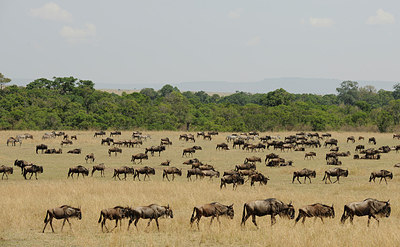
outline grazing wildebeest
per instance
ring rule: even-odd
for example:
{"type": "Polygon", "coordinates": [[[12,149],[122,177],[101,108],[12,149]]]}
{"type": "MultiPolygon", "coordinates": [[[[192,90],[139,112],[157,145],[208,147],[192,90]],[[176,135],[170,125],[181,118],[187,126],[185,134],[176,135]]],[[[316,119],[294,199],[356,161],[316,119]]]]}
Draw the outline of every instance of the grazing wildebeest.
{"type": "Polygon", "coordinates": [[[71,135],[71,140],[74,140],[72,139],[77,140],[77,135],[71,135]]]}
{"type": "Polygon", "coordinates": [[[92,153],[88,154],[87,154],[85,158],[86,163],[89,161],[87,160],[92,160],[93,163],[95,160],[94,154],[92,153]]]}
{"type": "Polygon", "coordinates": [[[217,144],[216,149],[217,150],[229,150],[228,144],[224,143],[219,143],[221,144],[217,144]]]}
{"type": "Polygon", "coordinates": [[[339,151],[339,147],[337,146],[335,147],[330,149],[330,152],[338,152],[339,151]]]}
{"type": "Polygon", "coordinates": [[[202,170],[198,169],[200,168],[195,168],[193,169],[188,169],[187,172],[187,176],[188,180],[191,180],[191,176],[194,176],[195,174],[197,180],[198,176],[202,177],[203,173],[202,175],[202,170]]]}
{"type": "Polygon", "coordinates": [[[256,216],[260,217],[267,215],[271,215],[271,225],[275,224],[276,222],[275,216],[278,215],[281,217],[286,217],[290,219],[294,219],[295,215],[295,211],[293,206],[291,203],[287,204],[277,199],[273,198],[268,198],[270,199],[252,201],[245,203],[243,208],[243,212],[241,225],[245,226],[245,223],[250,216],[252,216],[252,221],[257,228],[258,228],[256,221],[256,216]]]}
{"type": "Polygon", "coordinates": [[[242,144],[243,146],[245,143],[246,142],[242,139],[236,139],[238,140],[234,140],[233,145],[233,149],[235,149],[237,145],[238,146],[239,146],[240,149],[242,144]]]}
{"type": "Polygon", "coordinates": [[[61,229],[61,231],[62,231],[66,221],[69,223],[71,229],[72,231],[71,223],[69,222],[69,218],[77,217],[80,221],[82,217],[82,216],[80,208],[75,208],[67,205],[63,205],[63,206],[57,208],[49,209],[47,211],[46,216],[44,220],[45,225],[43,229],[42,233],[44,233],[46,227],[49,222],[53,233],[54,231],[52,224],[53,218],[58,219],[64,219],[61,229]]]}
{"type": "Polygon", "coordinates": [[[314,152],[307,152],[309,153],[305,153],[305,155],[304,159],[309,158],[311,159],[312,158],[313,160],[316,155],[316,153],[314,152]]]}
{"type": "Polygon", "coordinates": [[[168,177],[168,174],[172,174],[172,179],[174,182],[175,174],[177,174],[179,176],[183,175],[182,174],[182,169],[179,169],[175,167],[168,167],[163,170],[163,180],[164,180],[165,176],[168,181],[170,181],[168,177]]]}
{"type": "Polygon", "coordinates": [[[169,160],[166,161],[161,163],[160,162],[160,166],[169,166],[171,161],[169,160]]]}
{"type": "Polygon", "coordinates": [[[365,146],[363,145],[357,145],[355,149],[355,151],[360,151],[365,149],[365,146]]]}
{"type": "Polygon", "coordinates": [[[292,182],[293,184],[295,180],[297,177],[297,181],[301,184],[299,177],[304,177],[304,183],[306,183],[306,179],[308,178],[311,184],[311,179],[310,177],[314,178],[316,177],[316,173],[315,170],[311,170],[306,168],[303,168],[303,169],[299,171],[295,171],[293,174],[293,178],[292,182]]]}
{"type": "Polygon", "coordinates": [[[134,168],[126,166],[124,166],[120,168],[116,168],[115,167],[113,176],[112,178],[116,179],[118,177],[119,180],[121,180],[119,176],[120,174],[124,174],[124,180],[126,180],[126,175],[128,174],[132,174],[133,176],[135,172],[134,168]]]}
{"type": "Polygon", "coordinates": [[[354,215],[359,216],[368,216],[368,221],[367,226],[369,226],[371,217],[377,220],[379,226],[379,221],[376,216],[389,217],[391,212],[391,207],[389,201],[379,201],[375,199],[368,198],[361,202],[353,202],[345,205],[343,214],[341,218],[341,223],[344,224],[346,219],[350,217],[350,222],[353,223],[354,215]]]}
{"type": "Polygon", "coordinates": [[[386,178],[388,178],[392,179],[393,177],[393,173],[387,170],[379,170],[381,171],[372,172],[370,176],[369,181],[370,183],[373,180],[375,183],[375,178],[380,178],[380,182],[378,183],[381,183],[382,179],[384,179],[387,185],[387,181],[386,178]]]}
{"type": "Polygon", "coordinates": [[[190,165],[194,163],[202,163],[198,160],[200,159],[195,158],[194,159],[190,159],[184,162],[183,163],[183,164],[188,165],[190,165]]]}
{"type": "Polygon", "coordinates": [[[160,145],[162,146],[160,146],[153,146],[149,148],[146,148],[145,150],[145,154],[148,154],[146,153],[151,152],[151,155],[154,156],[154,153],[157,152],[159,153],[159,157],[161,152],[166,150],[165,146],[160,145]]]}
{"type": "Polygon", "coordinates": [[[112,144],[110,143],[114,143],[114,139],[107,137],[106,139],[102,139],[101,141],[101,145],[104,145],[105,143],[109,146],[112,144]]]}
{"type": "Polygon", "coordinates": [[[303,225],[307,217],[311,218],[312,217],[320,218],[323,223],[323,218],[335,218],[335,213],[333,205],[331,206],[326,205],[319,203],[314,203],[316,204],[309,205],[302,208],[299,208],[299,211],[298,216],[295,221],[295,225],[298,224],[296,223],[302,219],[304,219],[302,221],[303,225]]]}
{"type": "Polygon", "coordinates": [[[188,153],[190,157],[190,155],[193,156],[193,152],[194,154],[196,150],[193,148],[187,148],[183,150],[182,157],[185,156],[187,156],[188,153]]]}
{"type": "Polygon", "coordinates": [[[240,164],[235,166],[235,169],[236,171],[243,170],[256,169],[256,165],[253,163],[247,163],[245,164],[240,164]]]}
{"type": "Polygon", "coordinates": [[[257,174],[250,175],[251,187],[252,185],[253,187],[255,182],[259,182],[259,185],[267,185],[269,178],[260,173],[255,173],[257,174]]]}
{"type": "Polygon", "coordinates": [[[331,148],[333,145],[336,146],[337,146],[338,142],[338,140],[336,139],[331,138],[333,139],[326,140],[324,144],[324,147],[327,147],[329,144],[331,148]]]}
{"type": "Polygon", "coordinates": [[[218,177],[220,177],[220,173],[218,171],[212,170],[205,170],[201,169],[201,168],[200,166],[201,173],[202,175],[200,176],[205,177],[210,177],[211,180],[214,177],[220,178],[218,177]]]}
{"type": "Polygon", "coordinates": [[[102,178],[104,175],[105,166],[104,163],[100,163],[99,165],[94,165],[92,169],[91,175],[92,177],[95,171],[100,171],[101,175],[102,178]]]}
{"type": "Polygon", "coordinates": [[[375,137],[371,137],[370,139],[369,137],[368,143],[374,143],[372,144],[376,145],[376,141],[375,137]]]}
{"type": "Polygon", "coordinates": [[[108,150],[109,156],[111,156],[111,153],[114,152],[116,157],[117,155],[117,153],[122,153],[122,149],[117,147],[113,147],[108,150]]]}
{"type": "Polygon", "coordinates": [[[86,168],[80,165],[78,165],[78,166],[70,168],[69,169],[67,178],[69,178],[71,176],[72,179],[73,177],[73,176],[76,172],[78,175],[77,177],[79,178],[79,174],[83,174],[82,175],[84,179],[85,174],[87,177],[89,174],[89,170],[86,168]]]}
{"type": "Polygon", "coordinates": [[[206,134],[204,134],[203,137],[204,140],[207,139],[211,141],[212,139],[212,135],[206,134]]]}
{"type": "Polygon", "coordinates": [[[13,174],[13,167],[9,167],[2,165],[0,167],[0,173],[3,173],[2,178],[3,181],[4,176],[5,174],[8,181],[8,174],[13,174]]]}
{"type": "Polygon", "coordinates": [[[398,163],[393,166],[396,168],[400,168],[400,163],[398,163]]]}
{"type": "Polygon", "coordinates": [[[202,216],[203,217],[212,217],[210,223],[210,227],[215,217],[216,217],[218,222],[220,223],[219,216],[223,216],[225,215],[233,219],[234,215],[234,211],[233,204],[229,205],[224,205],[220,203],[216,202],[211,203],[198,206],[194,207],[190,221],[191,228],[194,221],[197,220],[197,226],[199,230],[199,222],[202,216]]]}
{"type": "Polygon", "coordinates": [[[107,218],[109,220],[116,220],[116,223],[114,228],[110,230],[113,231],[118,225],[118,221],[120,221],[120,226],[121,224],[122,219],[128,217],[129,215],[130,208],[119,206],[117,206],[113,208],[109,208],[101,210],[100,216],[98,222],[99,223],[101,223],[101,228],[103,233],[104,231],[103,227],[107,228],[106,229],[108,233],[109,231],[105,223],[106,223],[107,218]]]}
{"type": "Polygon", "coordinates": [[[140,182],[140,176],[139,176],[140,174],[144,174],[144,181],[146,177],[147,176],[150,180],[149,174],[155,175],[155,169],[151,167],[146,166],[144,167],[143,167],[135,169],[135,172],[133,178],[134,180],[137,177],[140,182]]]}
{"type": "Polygon", "coordinates": [[[234,189],[238,186],[236,185],[240,185],[244,184],[244,179],[241,175],[237,174],[235,174],[231,175],[223,176],[221,179],[220,189],[222,189],[223,186],[226,187],[226,184],[233,184],[233,189],[234,189]]]}
{"type": "Polygon", "coordinates": [[[148,155],[144,153],[138,153],[140,154],[132,155],[131,161],[134,163],[136,163],[135,160],[138,159],[141,161],[138,163],[142,163],[143,158],[144,159],[148,160],[148,155]]]}
{"type": "Polygon", "coordinates": [[[159,229],[159,225],[158,220],[161,216],[165,216],[167,218],[173,218],[173,212],[169,205],[165,206],[161,206],[156,204],[152,204],[148,206],[137,207],[132,210],[130,210],[130,219],[128,225],[128,231],[130,226],[133,221],[136,228],[137,228],[137,224],[140,218],[147,219],[149,219],[147,226],[148,227],[153,219],[155,220],[157,227],[158,231],[159,229]]]}
{"type": "Polygon", "coordinates": [[[260,157],[252,156],[253,157],[249,157],[245,158],[244,162],[245,164],[249,163],[253,163],[260,162],[261,164],[261,159],[260,157]]]}
{"type": "Polygon", "coordinates": [[[66,153],[77,154],[81,154],[81,149],[72,149],[74,150],[70,150],[66,153]]]}
{"type": "Polygon", "coordinates": [[[115,135],[121,135],[121,132],[119,131],[113,131],[115,132],[111,131],[110,133],[110,137],[111,137],[115,135]]]}
{"type": "Polygon", "coordinates": [[[31,175],[29,179],[31,179],[34,173],[35,175],[36,181],[37,179],[37,173],[43,173],[43,168],[42,166],[38,166],[33,164],[26,166],[23,168],[23,175],[25,179],[27,179],[26,177],[27,173],[31,173],[31,175]]]}
{"type": "MultiPolygon", "coordinates": [[[[276,158],[269,160],[267,164],[266,165],[266,166],[271,167],[276,167],[282,165],[284,162],[285,164],[285,159],[281,158],[276,158]]],[[[290,162],[292,162],[291,160],[290,162]]],[[[291,165],[290,163],[289,165],[291,165]]]]}
{"type": "Polygon", "coordinates": [[[168,138],[162,138],[160,144],[161,145],[172,145],[172,141],[169,141],[171,140],[167,137],[168,138]]]}
{"type": "Polygon", "coordinates": [[[62,141],[61,142],[61,146],[66,145],[71,145],[74,143],[70,140],[64,140],[62,141]]]}
{"type": "Polygon", "coordinates": [[[337,179],[334,183],[338,182],[339,184],[339,180],[340,176],[348,177],[348,171],[347,169],[337,168],[333,168],[326,171],[325,170],[325,174],[322,180],[323,182],[325,179],[325,183],[327,183],[328,179],[332,184],[331,178],[330,180],[331,175],[332,177],[336,177],[337,179]]]}
{"type": "Polygon", "coordinates": [[[94,133],[94,137],[101,136],[103,136],[107,134],[103,131],[99,131],[101,132],[96,132],[94,133]]]}
{"type": "Polygon", "coordinates": [[[347,137],[347,142],[346,140],[347,144],[350,140],[352,143],[355,143],[355,139],[354,136],[349,136],[351,137],[347,137]]]}
{"type": "Polygon", "coordinates": [[[41,145],[37,145],[36,148],[36,152],[38,155],[38,150],[41,150],[42,154],[43,152],[43,151],[48,149],[48,146],[44,144],[39,144],[41,145]]]}
{"type": "Polygon", "coordinates": [[[393,139],[398,138],[396,139],[400,139],[400,134],[393,134],[393,139]]]}
{"type": "Polygon", "coordinates": [[[15,160],[14,165],[15,166],[17,166],[21,168],[21,174],[23,174],[23,168],[26,166],[31,165],[31,164],[24,160],[17,160],[19,159],[15,160]]]}

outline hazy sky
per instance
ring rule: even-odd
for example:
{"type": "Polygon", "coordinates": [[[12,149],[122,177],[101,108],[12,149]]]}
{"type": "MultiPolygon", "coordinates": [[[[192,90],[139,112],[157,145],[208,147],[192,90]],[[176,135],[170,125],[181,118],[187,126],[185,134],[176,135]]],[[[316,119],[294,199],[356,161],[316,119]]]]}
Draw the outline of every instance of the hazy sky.
{"type": "Polygon", "coordinates": [[[0,0],[0,72],[11,78],[34,78],[72,75],[81,79],[90,79],[95,82],[108,83],[112,88],[112,83],[178,83],[184,81],[255,81],[273,77],[300,77],[399,81],[400,75],[400,0],[311,0],[275,1],[259,0],[237,1],[233,0],[119,1],[86,1],[79,0],[57,1],[36,1],[0,0]]]}

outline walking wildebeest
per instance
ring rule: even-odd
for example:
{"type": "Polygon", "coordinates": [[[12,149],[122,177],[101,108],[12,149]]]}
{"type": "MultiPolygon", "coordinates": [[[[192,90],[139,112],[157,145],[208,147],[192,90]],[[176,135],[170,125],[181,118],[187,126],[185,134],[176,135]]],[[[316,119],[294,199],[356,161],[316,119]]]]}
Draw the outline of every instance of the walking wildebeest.
{"type": "Polygon", "coordinates": [[[94,165],[92,169],[91,176],[93,176],[93,173],[96,171],[100,171],[101,175],[102,178],[104,175],[105,166],[104,163],[100,163],[99,165],[94,165]]]}
{"type": "Polygon", "coordinates": [[[136,228],[137,228],[137,224],[140,218],[147,219],[149,219],[147,226],[148,227],[153,219],[155,220],[157,227],[159,231],[159,227],[158,218],[165,215],[166,218],[171,217],[169,218],[173,218],[173,212],[169,205],[165,206],[161,206],[156,204],[152,204],[148,206],[137,207],[132,210],[130,210],[130,219],[128,225],[128,231],[130,226],[133,221],[136,228]]]}
{"type": "Polygon", "coordinates": [[[31,164],[24,160],[17,160],[19,159],[15,160],[14,165],[15,166],[20,167],[21,170],[21,174],[23,174],[23,168],[26,166],[31,165],[31,164]]]}
{"type": "Polygon", "coordinates": [[[134,181],[137,176],[139,181],[140,181],[140,176],[138,175],[143,174],[144,174],[144,181],[146,177],[147,176],[150,180],[149,174],[155,175],[155,169],[151,167],[146,166],[144,167],[143,167],[135,169],[135,172],[133,177],[134,181]]]}
{"type": "Polygon", "coordinates": [[[303,225],[307,217],[311,218],[312,217],[320,218],[323,223],[323,217],[328,218],[333,218],[335,217],[335,213],[333,205],[331,206],[326,205],[319,203],[314,203],[316,204],[309,205],[302,208],[299,208],[299,211],[298,216],[295,221],[295,226],[302,218],[302,221],[303,225]]]}
{"type": "Polygon", "coordinates": [[[305,153],[305,155],[304,159],[309,158],[311,159],[312,158],[313,160],[316,155],[316,153],[314,152],[307,152],[309,153],[305,153]]]}
{"type": "Polygon", "coordinates": [[[203,176],[202,172],[203,171],[198,168],[193,168],[195,169],[188,169],[187,172],[187,176],[188,180],[191,180],[191,176],[194,176],[195,174],[197,180],[198,176],[202,177],[203,176]]]}
{"type": "Polygon", "coordinates": [[[182,174],[182,169],[179,169],[175,167],[168,167],[163,170],[163,180],[164,180],[165,176],[168,181],[170,181],[168,177],[168,174],[172,174],[172,179],[174,182],[175,174],[177,174],[179,176],[183,175],[182,174]]]}
{"type": "Polygon", "coordinates": [[[364,150],[365,148],[365,146],[363,145],[357,145],[355,149],[356,153],[358,151],[364,150]]]}
{"type": "Polygon", "coordinates": [[[17,141],[20,145],[21,147],[22,143],[22,140],[19,138],[17,138],[11,137],[7,139],[7,146],[8,146],[10,142],[12,145],[12,146],[16,146],[17,141]]]}
{"type": "Polygon", "coordinates": [[[210,177],[211,180],[214,176],[218,178],[220,177],[220,173],[218,171],[212,170],[203,170],[200,166],[201,173],[202,175],[200,176],[205,177],[210,177]]]}
{"type": "Polygon", "coordinates": [[[387,170],[379,170],[381,171],[376,171],[371,173],[369,180],[370,183],[373,180],[375,183],[375,178],[380,178],[380,182],[378,183],[381,183],[382,179],[384,179],[387,185],[387,181],[386,179],[387,177],[391,179],[393,178],[393,173],[387,170]]]}
{"type": "Polygon", "coordinates": [[[9,167],[2,165],[0,167],[0,173],[3,173],[2,178],[3,181],[4,176],[5,174],[8,181],[8,174],[13,174],[13,167],[9,167]]]}
{"type": "Polygon", "coordinates": [[[37,145],[36,148],[36,154],[38,154],[38,150],[41,150],[42,154],[43,152],[43,151],[48,149],[48,146],[44,144],[39,144],[41,145],[37,145]]]}
{"type": "Polygon", "coordinates": [[[297,181],[301,184],[300,180],[299,179],[300,177],[304,177],[304,183],[306,183],[306,179],[308,178],[311,184],[311,180],[310,177],[314,178],[316,177],[316,173],[315,170],[311,170],[306,168],[303,168],[303,169],[299,171],[295,171],[293,174],[293,178],[292,182],[293,184],[295,180],[297,177],[297,181]]]}
{"type": "Polygon", "coordinates": [[[138,163],[142,163],[143,158],[144,159],[148,160],[148,155],[144,153],[138,153],[140,154],[132,155],[131,162],[135,163],[134,164],[136,163],[135,160],[138,159],[141,161],[138,163]]]}
{"type": "Polygon", "coordinates": [[[113,137],[115,135],[121,135],[121,132],[119,131],[113,131],[115,132],[111,131],[110,133],[110,137],[113,137]]]}
{"type": "Polygon", "coordinates": [[[371,137],[370,139],[369,137],[368,143],[374,143],[372,144],[376,145],[376,141],[375,137],[371,137]]]}
{"type": "Polygon", "coordinates": [[[348,171],[347,169],[337,168],[333,168],[326,171],[325,170],[325,174],[322,180],[323,182],[325,179],[325,184],[326,184],[328,180],[332,183],[331,179],[329,178],[332,176],[337,178],[337,179],[334,183],[338,182],[339,184],[339,180],[340,176],[348,177],[348,171]]]}
{"type": "Polygon", "coordinates": [[[78,174],[77,178],[79,178],[79,174],[83,174],[82,175],[84,179],[85,174],[87,177],[89,174],[89,170],[86,168],[80,165],[78,165],[78,166],[70,168],[69,169],[67,178],[69,178],[71,176],[72,179],[74,177],[72,176],[76,173],[78,174]]]}
{"type": "Polygon", "coordinates": [[[116,223],[114,228],[110,230],[113,231],[118,225],[118,221],[120,221],[120,226],[121,224],[122,219],[128,217],[130,209],[125,207],[117,206],[113,208],[109,208],[101,210],[100,217],[98,221],[98,223],[101,223],[101,228],[103,233],[104,231],[103,227],[105,227],[108,233],[109,231],[105,223],[106,223],[107,218],[109,220],[116,220],[116,223]]]}
{"type": "Polygon", "coordinates": [[[114,152],[116,157],[117,155],[117,153],[122,153],[122,149],[117,147],[113,147],[108,150],[109,156],[111,156],[111,153],[114,152]]]}
{"type": "Polygon", "coordinates": [[[223,176],[221,179],[220,189],[222,189],[223,186],[226,187],[226,184],[233,184],[233,189],[234,191],[236,187],[237,188],[238,185],[240,185],[244,184],[244,179],[241,175],[237,174],[235,174],[231,175],[223,176]]]}
{"type": "Polygon", "coordinates": [[[245,164],[240,164],[235,166],[235,169],[236,171],[243,170],[256,169],[256,165],[253,163],[247,163],[245,164]]]}
{"type": "Polygon", "coordinates": [[[62,232],[66,220],[69,224],[72,231],[71,223],[69,222],[69,218],[77,217],[80,221],[82,217],[82,216],[80,208],[75,208],[67,205],[63,205],[63,206],[57,208],[49,209],[47,211],[46,216],[44,220],[45,225],[43,229],[42,233],[44,233],[46,227],[49,222],[53,233],[54,231],[52,224],[53,218],[58,219],[64,219],[61,229],[62,232]]]}
{"type": "Polygon", "coordinates": [[[26,177],[27,173],[31,173],[31,175],[29,179],[31,179],[34,173],[35,175],[36,181],[37,179],[37,173],[43,173],[43,168],[42,166],[38,166],[33,164],[26,166],[23,168],[23,175],[25,179],[27,179],[26,177]]]}
{"type": "Polygon", "coordinates": [[[115,168],[114,171],[113,177],[111,178],[115,178],[116,181],[117,176],[119,180],[121,180],[119,176],[120,174],[124,174],[124,180],[126,180],[126,175],[128,174],[132,174],[134,176],[135,171],[134,168],[126,166],[124,166],[120,168],[115,168]]]}
{"type": "Polygon", "coordinates": [[[60,145],[62,146],[65,145],[71,145],[74,143],[70,140],[62,140],[60,145]]]}
{"type": "Polygon", "coordinates": [[[85,158],[86,163],[89,161],[87,160],[92,160],[93,163],[95,160],[94,154],[92,153],[88,154],[87,154],[85,158]]]}
{"type": "Polygon", "coordinates": [[[255,173],[257,174],[250,175],[249,179],[250,179],[251,183],[251,187],[252,185],[253,187],[255,182],[259,182],[259,185],[266,185],[269,179],[269,178],[260,173],[255,173]]]}
{"type": "Polygon", "coordinates": [[[341,223],[344,224],[346,219],[350,217],[350,222],[353,223],[354,215],[359,216],[368,216],[368,221],[367,226],[369,226],[371,217],[377,220],[379,226],[379,221],[376,216],[389,217],[391,212],[391,207],[389,201],[379,201],[375,199],[368,198],[361,202],[353,202],[345,205],[343,214],[341,218],[341,223]]]}
{"type": "Polygon", "coordinates": [[[146,153],[151,152],[151,156],[154,156],[154,153],[157,152],[159,153],[159,157],[161,152],[166,150],[165,146],[160,145],[162,146],[160,146],[153,146],[149,148],[146,148],[145,150],[145,154],[148,154],[146,153]]]}
{"type": "Polygon", "coordinates": [[[101,136],[103,136],[107,134],[103,131],[99,131],[101,132],[96,132],[94,133],[94,137],[101,136]]]}
{"type": "Polygon", "coordinates": [[[212,217],[210,223],[210,227],[215,217],[216,217],[218,222],[220,223],[219,216],[223,216],[225,215],[233,219],[234,215],[234,211],[233,204],[229,205],[224,205],[220,203],[216,202],[211,203],[198,206],[194,207],[190,221],[191,228],[194,221],[197,220],[197,226],[199,230],[199,222],[202,216],[203,217],[212,217]]]}
{"type": "Polygon", "coordinates": [[[291,202],[287,204],[277,199],[273,198],[268,199],[251,201],[244,204],[243,211],[242,220],[241,225],[245,225],[245,223],[250,216],[252,216],[252,221],[257,228],[258,228],[256,221],[256,216],[260,217],[267,215],[271,215],[271,225],[275,224],[276,222],[275,216],[278,215],[281,217],[286,217],[290,219],[294,219],[295,215],[295,210],[291,202]]]}
{"type": "Polygon", "coordinates": [[[216,145],[216,150],[229,150],[228,144],[225,143],[221,143],[216,145]]]}

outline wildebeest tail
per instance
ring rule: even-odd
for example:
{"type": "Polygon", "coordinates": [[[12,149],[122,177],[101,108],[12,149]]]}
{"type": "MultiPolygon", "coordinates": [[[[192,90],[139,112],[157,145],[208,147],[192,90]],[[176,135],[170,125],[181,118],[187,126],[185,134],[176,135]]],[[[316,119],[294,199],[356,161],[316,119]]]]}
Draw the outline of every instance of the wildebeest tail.
{"type": "Polygon", "coordinates": [[[344,211],[342,216],[341,219],[341,223],[343,224],[348,216],[347,217],[347,212],[348,208],[345,204],[344,209],[344,211]]]}
{"type": "Polygon", "coordinates": [[[45,220],[44,218],[44,223],[47,223],[49,214],[50,213],[49,210],[47,210],[45,220]]]}
{"type": "Polygon", "coordinates": [[[245,221],[246,213],[246,208],[247,204],[245,203],[243,207],[242,220],[241,225],[243,225],[245,221]]]}
{"type": "Polygon", "coordinates": [[[100,214],[100,219],[99,217],[98,223],[100,223],[102,219],[103,216],[104,218],[103,213],[102,211],[100,214]]]}
{"type": "Polygon", "coordinates": [[[327,176],[327,172],[326,171],[322,180],[323,182],[325,180],[327,176]]]}
{"type": "Polygon", "coordinates": [[[191,224],[194,222],[195,218],[194,216],[196,211],[196,207],[194,207],[193,210],[190,221],[190,225],[191,224]]]}

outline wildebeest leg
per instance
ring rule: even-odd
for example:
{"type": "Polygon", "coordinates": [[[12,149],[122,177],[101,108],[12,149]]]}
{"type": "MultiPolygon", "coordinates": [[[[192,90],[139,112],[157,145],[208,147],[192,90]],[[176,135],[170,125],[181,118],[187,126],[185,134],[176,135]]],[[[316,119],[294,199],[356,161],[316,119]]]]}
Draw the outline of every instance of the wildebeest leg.
{"type": "Polygon", "coordinates": [[[31,179],[33,175],[33,173],[32,171],[30,178],[28,179],[31,179]]]}
{"type": "Polygon", "coordinates": [[[254,225],[258,228],[256,221],[256,215],[252,215],[252,221],[254,225]]]}
{"type": "Polygon", "coordinates": [[[156,223],[158,231],[159,231],[159,227],[158,218],[155,218],[156,223]]]}
{"type": "Polygon", "coordinates": [[[304,183],[306,183],[307,176],[305,176],[304,179],[304,183]]]}
{"type": "Polygon", "coordinates": [[[53,218],[51,216],[50,219],[50,224],[53,234],[54,232],[54,227],[53,229],[52,222],[53,218]]]}
{"type": "Polygon", "coordinates": [[[271,215],[271,226],[275,224],[276,222],[275,216],[273,215],[271,215]]]}
{"type": "Polygon", "coordinates": [[[175,177],[173,172],[172,177],[172,181],[174,181],[174,177],[175,177]]]}
{"type": "Polygon", "coordinates": [[[67,219],[68,218],[65,218],[62,225],[61,230],[62,231],[64,226],[67,219]]]}
{"type": "Polygon", "coordinates": [[[322,223],[324,223],[323,218],[320,216],[319,218],[321,219],[322,223]]]}
{"type": "Polygon", "coordinates": [[[386,185],[387,183],[386,177],[385,176],[384,178],[386,185]]]}
{"type": "Polygon", "coordinates": [[[219,217],[219,215],[217,215],[217,220],[220,226],[221,223],[219,217]]]}
{"type": "Polygon", "coordinates": [[[211,226],[215,216],[212,216],[210,222],[210,226],[211,226]]]}
{"type": "Polygon", "coordinates": [[[117,229],[118,223],[118,219],[116,219],[116,223],[114,227],[114,228],[111,229],[112,232],[116,227],[117,229]]]}
{"type": "Polygon", "coordinates": [[[301,184],[300,180],[299,179],[300,176],[297,176],[297,179],[300,184],[301,184]]]}
{"type": "Polygon", "coordinates": [[[308,176],[306,177],[309,179],[310,183],[312,183],[311,180],[312,179],[308,176]]]}

